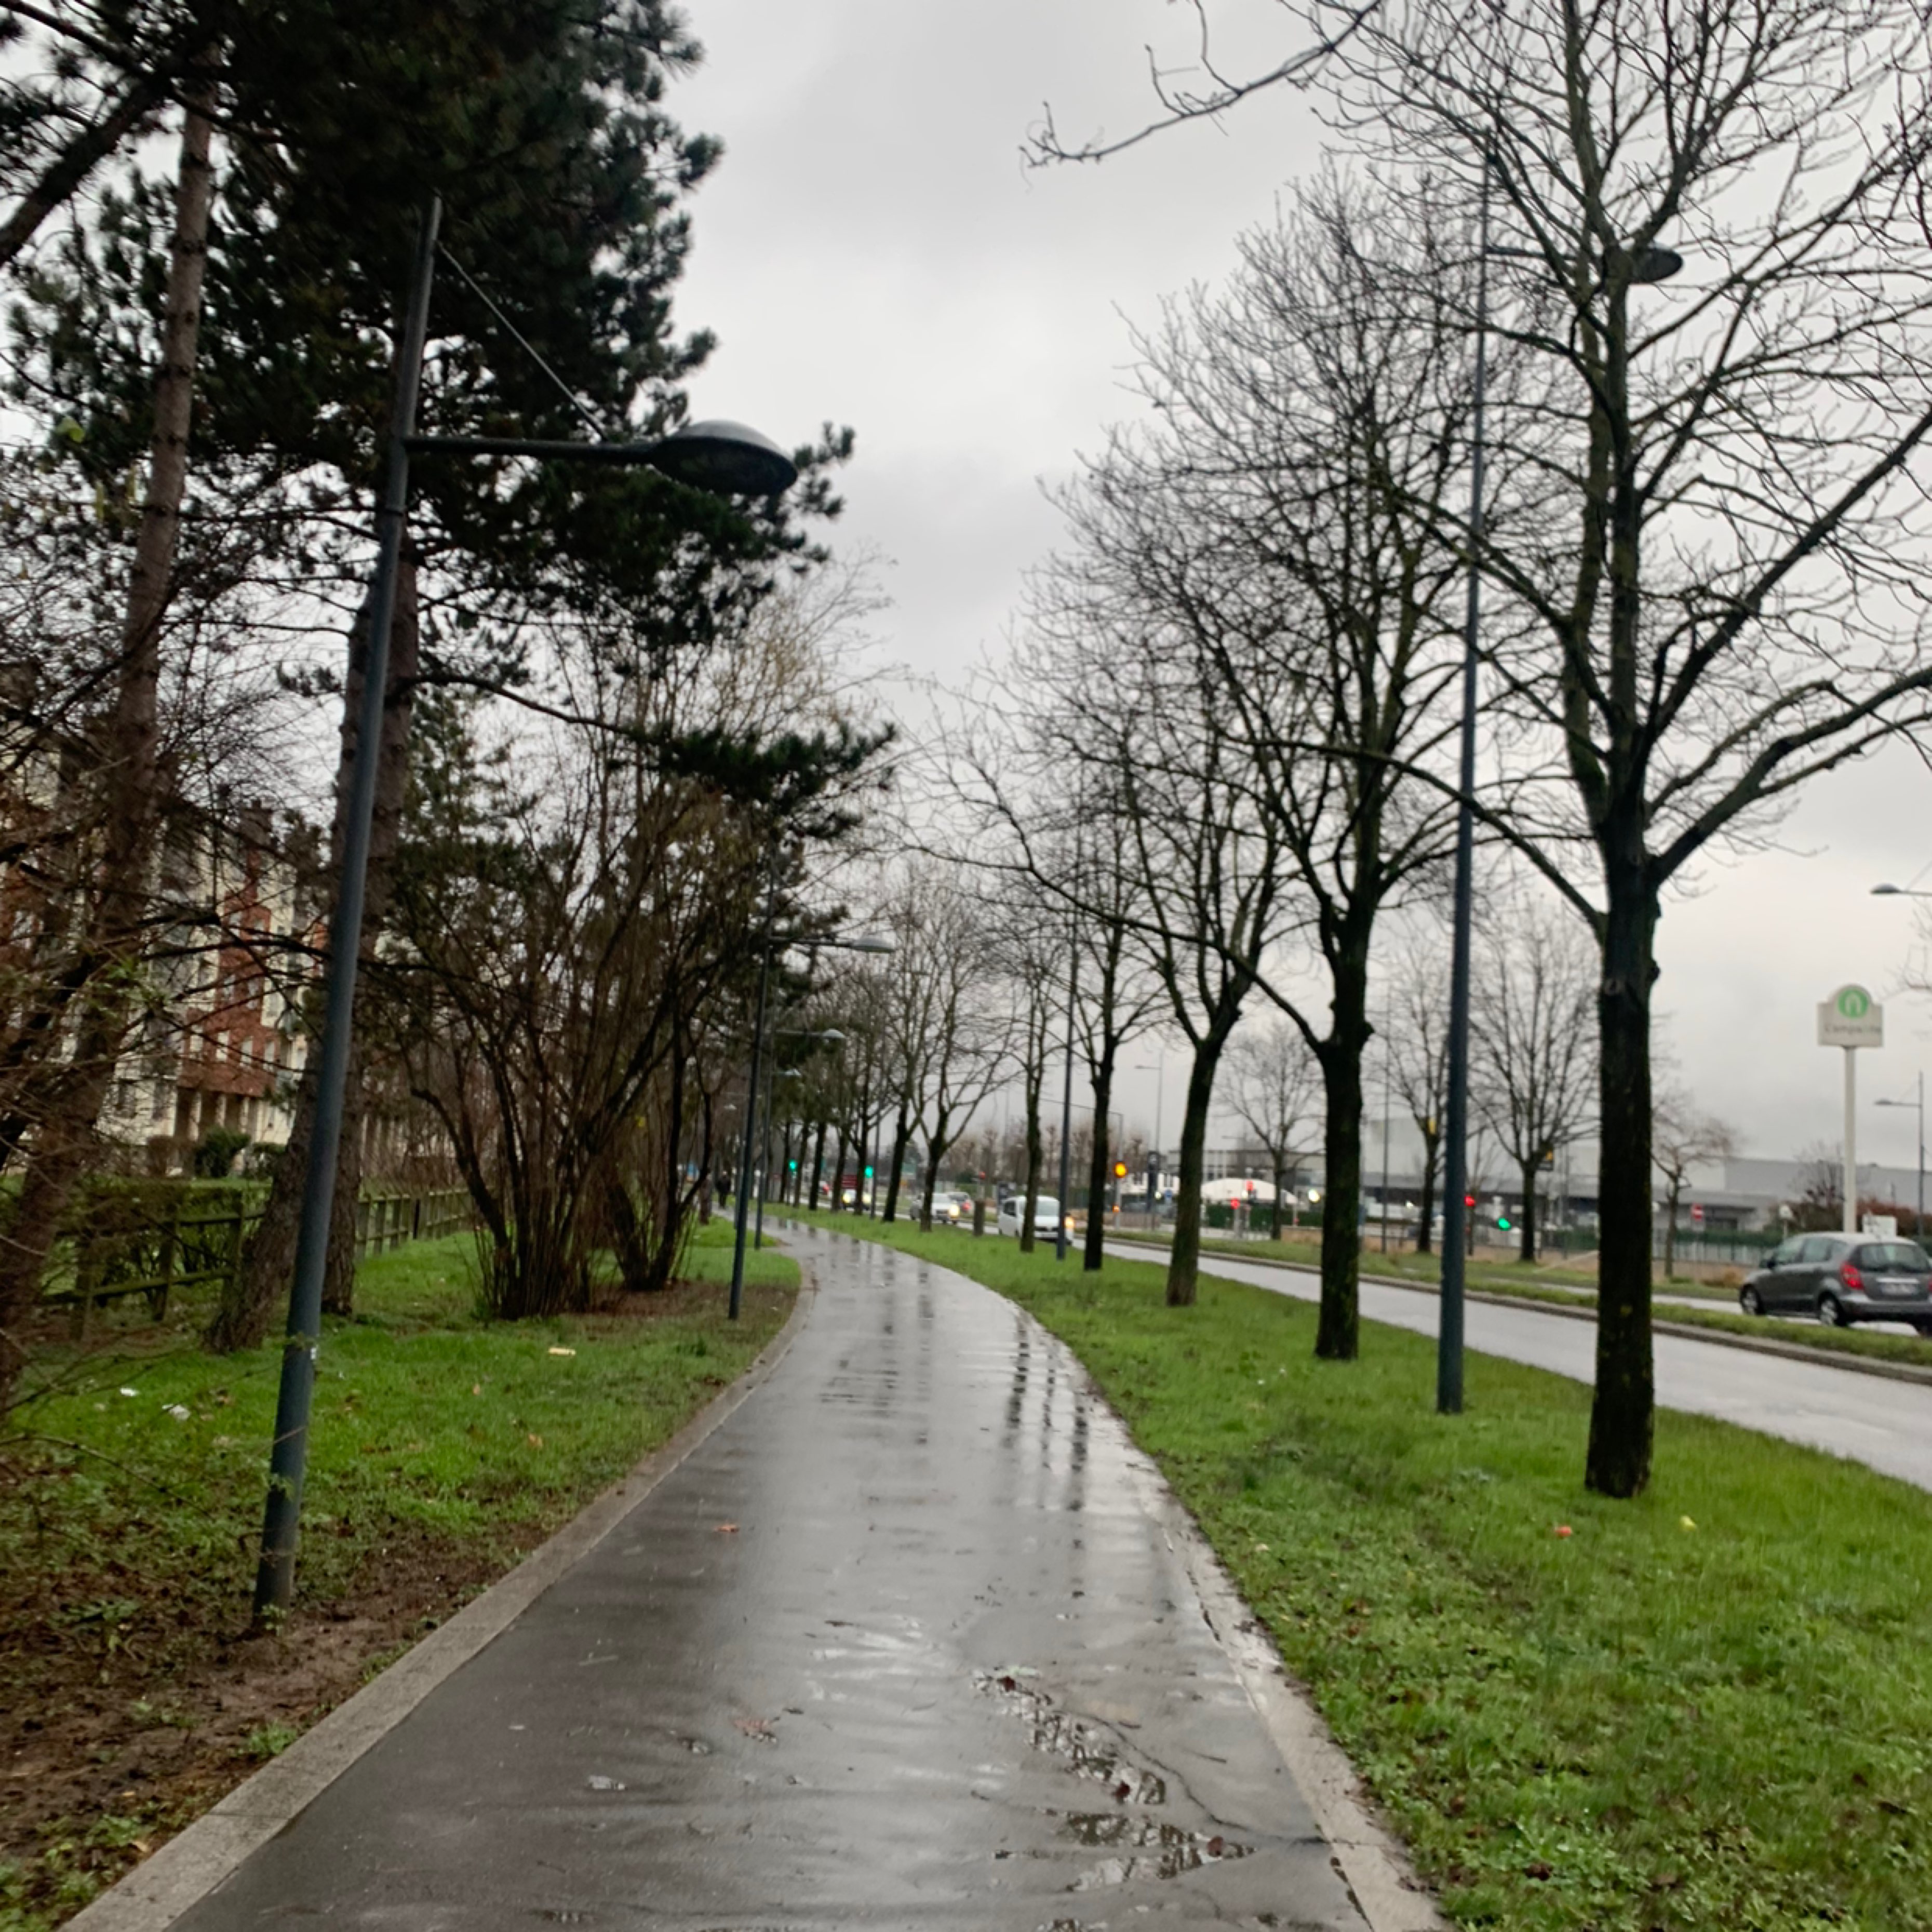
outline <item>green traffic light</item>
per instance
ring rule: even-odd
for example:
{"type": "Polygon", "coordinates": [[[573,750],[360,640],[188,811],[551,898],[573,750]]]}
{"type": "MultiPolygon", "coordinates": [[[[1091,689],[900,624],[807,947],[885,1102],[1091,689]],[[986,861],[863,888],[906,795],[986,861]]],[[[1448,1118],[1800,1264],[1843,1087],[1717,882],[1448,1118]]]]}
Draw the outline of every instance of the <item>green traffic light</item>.
{"type": "Polygon", "coordinates": [[[1507,1232],[1510,1229],[1512,1224],[1509,1217],[1505,1215],[1499,1215],[1497,1219],[1496,1225],[1499,1231],[1507,1232]]]}

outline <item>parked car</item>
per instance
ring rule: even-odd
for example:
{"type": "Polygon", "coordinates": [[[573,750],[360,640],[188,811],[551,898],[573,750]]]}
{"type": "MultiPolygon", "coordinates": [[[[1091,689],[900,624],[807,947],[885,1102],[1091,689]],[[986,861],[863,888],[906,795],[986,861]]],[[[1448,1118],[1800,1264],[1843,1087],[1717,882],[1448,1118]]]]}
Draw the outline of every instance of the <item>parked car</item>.
{"type": "Polygon", "coordinates": [[[1932,1258],[1915,1241],[1877,1240],[1840,1234],[1811,1234],[1793,1238],[1779,1245],[1739,1289],[1739,1304],[1746,1313],[1808,1312],[1827,1325],[1843,1326],[1866,1320],[1909,1322],[1922,1334],[1932,1335],[1932,1258]]]}
{"type": "MultiPolygon", "coordinates": [[[[1057,1238],[1060,1222],[1060,1208],[1057,1198],[1041,1195],[1036,1200],[1034,1227],[1035,1239],[1057,1238]]],[[[1024,1196],[1016,1194],[1000,1203],[997,1222],[997,1232],[1002,1235],[1019,1236],[1024,1211],[1024,1196]]]]}
{"type": "Polygon", "coordinates": [[[971,1222],[973,1210],[971,1196],[956,1190],[938,1190],[934,1193],[932,1210],[934,1222],[944,1222],[953,1225],[971,1222]]]}

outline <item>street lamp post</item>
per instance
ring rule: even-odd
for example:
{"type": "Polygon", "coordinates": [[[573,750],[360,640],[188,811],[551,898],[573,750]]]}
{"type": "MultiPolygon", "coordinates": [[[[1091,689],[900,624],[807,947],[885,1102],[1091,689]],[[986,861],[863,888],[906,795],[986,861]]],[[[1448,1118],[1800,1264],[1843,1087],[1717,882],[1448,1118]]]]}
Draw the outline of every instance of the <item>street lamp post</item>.
{"type": "Polygon", "coordinates": [[[1909,1100],[1880,1098],[1874,1104],[1883,1108],[1914,1108],[1917,1115],[1917,1167],[1915,1210],[1915,1237],[1924,1240],[1925,1162],[1924,1096],[1923,1070],[1917,1075],[1915,1099],[1909,1100]]]}
{"type": "Polygon", "coordinates": [[[1140,1063],[1130,1070],[1137,1071],[1156,1070],[1157,1074],[1156,1103],[1154,1144],[1149,1153],[1148,1167],[1148,1229],[1150,1234],[1156,1231],[1156,1198],[1159,1166],[1161,1156],[1160,1136],[1164,1096],[1164,1071],[1165,1058],[1163,1048],[1154,1066],[1140,1063]]]}
{"type": "MultiPolygon", "coordinates": [[[[1488,266],[1493,255],[1544,259],[1534,251],[1492,247],[1490,239],[1490,170],[1485,158],[1479,224],[1474,368],[1472,400],[1470,500],[1467,519],[1468,554],[1464,635],[1453,917],[1448,1081],[1444,1148],[1444,1236],[1441,1273],[1436,1406],[1441,1414],[1459,1414],[1462,1408],[1468,1111],[1473,890],[1473,835],[1481,550],[1484,539],[1488,266]]],[[[1640,283],[1660,282],[1682,268],[1682,259],[1667,249],[1652,247],[1631,265],[1631,280],[1640,283]]]]}
{"type": "Polygon", "coordinates": [[[323,1028],[319,1046],[316,1094],[292,1282],[254,1604],[256,1620],[286,1610],[291,1600],[320,1330],[322,1296],[344,1106],[399,556],[408,500],[411,454],[508,454],[533,458],[649,465],[688,485],[725,494],[773,496],[789,488],[798,473],[791,458],[758,433],[724,422],[688,425],[666,438],[617,444],[418,436],[416,424],[441,215],[441,202],[432,196],[420,218],[411,283],[396,352],[390,430],[376,521],[378,546],[369,598],[364,682],[345,808],[340,873],[329,932],[323,1028]]]}

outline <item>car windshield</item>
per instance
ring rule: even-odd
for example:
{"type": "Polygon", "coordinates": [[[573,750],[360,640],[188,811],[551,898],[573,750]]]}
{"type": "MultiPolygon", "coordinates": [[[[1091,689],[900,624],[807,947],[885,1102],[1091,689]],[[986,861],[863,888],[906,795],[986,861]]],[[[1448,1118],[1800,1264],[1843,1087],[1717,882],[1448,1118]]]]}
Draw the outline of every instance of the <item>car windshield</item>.
{"type": "Polygon", "coordinates": [[[1890,1242],[1868,1245],[1858,1251],[1858,1264],[1862,1267],[1875,1269],[1898,1269],[1922,1273],[1932,1272],[1932,1260],[1916,1242],[1890,1242]]]}
{"type": "Polygon", "coordinates": [[[1054,1216],[1058,1214],[1059,1209],[1058,1199],[1042,1196],[1037,1198],[1036,1212],[1037,1216],[1054,1216]]]}

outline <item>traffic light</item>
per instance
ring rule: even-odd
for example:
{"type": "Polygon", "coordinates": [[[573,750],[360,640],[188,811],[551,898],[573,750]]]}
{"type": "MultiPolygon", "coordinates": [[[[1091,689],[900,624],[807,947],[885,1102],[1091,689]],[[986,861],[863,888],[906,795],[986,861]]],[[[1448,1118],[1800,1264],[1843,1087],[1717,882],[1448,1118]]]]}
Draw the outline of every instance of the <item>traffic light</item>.
{"type": "Polygon", "coordinates": [[[1117,1179],[1125,1178],[1128,1171],[1126,1165],[1124,1161],[1117,1160],[1114,1166],[1114,1174],[1117,1179]]]}
{"type": "Polygon", "coordinates": [[[1496,1224],[1498,1230],[1507,1232],[1511,1228],[1512,1224],[1510,1219],[1506,1214],[1499,1214],[1497,1216],[1496,1224]]]}
{"type": "Polygon", "coordinates": [[[1466,1210],[1473,1210],[1477,1204],[1477,1197],[1472,1193],[1466,1193],[1463,1198],[1463,1204],[1466,1210]]]}
{"type": "Polygon", "coordinates": [[[869,1180],[874,1178],[874,1168],[870,1164],[863,1167],[863,1178],[869,1180]]]}
{"type": "Polygon", "coordinates": [[[796,1159],[794,1158],[788,1161],[788,1170],[791,1172],[795,1173],[798,1171],[799,1163],[796,1159]]]}

